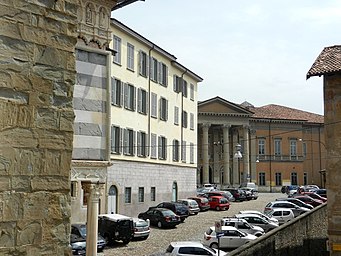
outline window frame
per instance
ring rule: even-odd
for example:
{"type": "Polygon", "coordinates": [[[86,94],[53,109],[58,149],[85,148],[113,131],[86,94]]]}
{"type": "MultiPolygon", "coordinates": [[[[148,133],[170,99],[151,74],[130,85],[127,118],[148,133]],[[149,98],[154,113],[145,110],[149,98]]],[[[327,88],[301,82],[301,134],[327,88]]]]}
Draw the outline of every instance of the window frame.
{"type": "Polygon", "coordinates": [[[158,143],[158,159],[162,160],[166,160],[167,158],[167,138],[164,136],[159,136],[158,143]]]}
{"type": "Polygon", "coordinates": [[[266,176],[265,172],[259,172],[258,176],[259,186],[266,186],[266,176]]]}
{"type": "Polygon", "coordinates": [[[113,49],[114,47],[115,55],[113,57],[113,63],[120,65],[121,65],[121,61],[122,47],[122,39],[119,37],[115,35],[113,37],[113,49]]]}
{"type": "Polygon", "coordinates": [[[111,153],[117,154],[121,154],[122,149],[121,144],[122,146],[122,129],[119,127],[121,126],[111,125],[111,145],[111,153]]]}
{"type": "Polygon", "coordinates": [[[132,188],[130,187],[125,187],[125,194],[124,192],[125,198],[125,204],[131,204],[132,202],[132,197],[131,199],[132,195],[132,188]]]}
{"type": "Polygon", "coordinates": [[[138,131],[137,134],[137,156],[142,157],[146,157],[147,155],[147,134],[143,131],[138,131]]]}
{"type": "Polygon", "coordinates": [[[123,131],[123,153],[124,155],[133,156],[135,155],[135,141],[136,133],[133,129],[127,128],[126,127],[123,131]]]}
{"type": "Polygon", "coordinates": [[[160,120],[165,121],[169,120],[168,119],[168,100],[166,98],[162,97],[160,97],[159,104],[159,110],[160,120]]]}
{"type": "Polygon", "coordinates": [[[135,111],[136,107],[136,88],[133,84],[127,83],[125,83],[124,86],[124,108],[131,111],[135,111]]]}
{"type": "Polygon", "coordinates": [[[258,138],[258,155],[263,156],[265,156],[266,151],[265,150],[266,140],[263,138],[258,138]]]}
{"type": "Polygon", "coordinates": [[[138,94],[137,96],[138,100],[137,99],[138,104],[137,109],[138,113],[140,113],[146,115],[148,111],[148,95],[146,90],[142,88],[138,88],[138,94]]]}
{"type": "Polygon", "coordinates": [[[118,107],[122,107],[123,103],[124,91],[124,85],[121,80],[117,79],[118,78],[111,77],[111,104],[118,107]]]}
{"type": "Polygon", "coordinates": [[[138,187],[138,203],[142,203],[146,200],[145,199],[144,187],[138,187]]]}

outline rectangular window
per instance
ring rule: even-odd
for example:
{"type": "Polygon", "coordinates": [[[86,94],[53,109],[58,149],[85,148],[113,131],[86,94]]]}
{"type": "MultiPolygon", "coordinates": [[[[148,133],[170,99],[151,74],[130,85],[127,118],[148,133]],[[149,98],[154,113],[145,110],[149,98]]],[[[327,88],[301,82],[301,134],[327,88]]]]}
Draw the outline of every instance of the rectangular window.
{"type": "Polygon", "coordinates": [[[70,190],[71,197],[77,197],[77,181],[71,181],[71,192],[70,190]]]}
{"type": "Polygon", "coordinates": [[[81,182],[82,193],[83,201],[83,206],[87,206],[88,199],[88,195],[89,195],[91,191],[90,190],[90,186],[86,185],[86,183],[85,182],[81,182]]]}
{"type": "Polygon", "coordinates": [[[186,111],[183,111],[182,114],[182,127],[187,128],[188,115],[186,111]]]}
{"type": "Polygon", "coordinates": [[[192,113],[190,113],[190,129],[193,130],[194,130],[194,114],[192,113]]]}
{"type": "Polygon", "coordinates": [[[127,44],[127,68],[130,70],[134,71],[134,46],[132,44],[128,43],[127,44]]]}
{"type": "Polygon", "coordinates": [[[111,153],[113,153],[120,154],[121,152],[121,131],[120,127],[116,126],[111,126],[111,153]]]}
{"type": "Polygon", "coordinates": [[[148,57],[146,53],[142,51],[140,51],[139,54],[139,74],[145,77],[147,77],[148,65],[148,57]]]}
{"type": "Polygon", "coordinates": [[[175,106],[174,109],[174,124],[177,125],[179,124],[179,107],[175,106]]]}
{"type": "Polygon", "coordinates": [[[131,187],[125,187],[125,203],[131,203],[131,187]]]}
{"type": "Polygon", "coordinates": [[[136,89],[133,85],[129,84],[124,84],[124,107],[129,110],[134,111],[135,111],[136,105],[136,89]]]}
{"type": "Polygon", "coordinates": [[[156,201],[156,188],[155,187],[151,187],[151,201],[156,201]]]}
{"type": "Polygon", "coordinates": [[[306,157],[307,155],[307,145],[304,141],[303,143],[303,157],[306,157]]]}
{"type": "Polygon", "coordinates": [[[140,132],[142,131],[138,132],[137,133],[137,155],[141,157],[145,157],[147,154],[147,137],[145,132],[140,132]]]}
{"type": "Polygon", "coordinates": [[[139,187],[138,190],[138,202],[144,202],[144,187],[139,187]]]}
{"type": "Polygon", "coordinates": [[[155,159],[156,157],[157,159],[157,135],[155,134],[151,134],[151,158],[155,159]]]}
{"type": "Polygon", "coordinates": [[[157,82],[158,76],[158,67],[159,67],[157,59],[156,59],[152,57],[151,58],[151,64],[150,69],[151,67],[150,73],[150,77],[152,81],[157,82]]]}
{"type": "Polygon", "coordinates": [[[112,103],[113,105],[121,107],[122,106],[123,98],[123,89],[122,82],[119,80],[112,77],[111,80],[111,91],[112,89],[111,97],[112,103]]]}
{"type": "Polygon", "coordinates": [[[183,96],[187,98],[188,93],[187,86],[187,80],[186,82],[183,78],[182,81],[182,90],[183,96]]]}
{"type": "Polygon", "coordinates": [[[182,141],[181,152],[181,158],[182,162],[186,162],[186,141],[182,141]]]}
{"type": "Polygon", "coordinates": [[[167,158],[167,139],[165,137],[161,136],[159,136],[158,147],[159,151],[158,149],[158,155],[159,159],[166,160],[167,158]]]}
{"type": "Polygon", "coordinates": [[[194,100],[194,85],[192,84],[190,84],[190,98],[193,102],[194,100]]]}
{"type": "Polygon", "coordinates": [[[160,84],[166,87],[168,86],[168,69],[167,65],[163,64],[165,63],[159,62],[159,77],[158,79],[160,84]]]}
{"type": "Polygon", "coordinates": [[[281,173],[275,173],[275,182],[276,186],[282,186],[282,177],[281,173]]]}
{"type": "Polygon", "coordinates": [[[304,184],[302,185],[307,185],[308,183],[308,174],[306,173],[305,172],[303,178],[303,182],[304,184]]]}
{"type": "Polygon", "coordinates": [[[152,92],[151,95],[151,117],[157,118],[157,94],[156,94],[152,92]]]}
{"type": "Polygon", "coordinates": [[[173,142],[173,161],[174,161],[178,162],[179,160],[179,141],[174,139],[173,142]]]}
{"type": "Polygon", "coordinates": [[[116,52],[114,58],[114,63],[121,65],[121,38],[120,38],[116,36],[114,36],[113,41],[114,52],[115,50],[116,52]]]}
{"type": "Polygon", "coordinates": [[[126,155],[134,155],[135,153],[135,139],[134,141],[135,135],[135,131],[134,131],[131,129],[125,129],[124,132],[123,150],[123,153],[126,155]]]}
{"type": "Polygon", "coordinates": [[[259,175],[259,185],[261,186],[265,186],[266,185],[265,174],[264,172],[260,172],[259,175]]]}
{"type": "Polygon", "coordinates": [[[298,185],[297,174],[296,172],[292,172],[291,175],[291,185],[298,185]]]}
{"type": "Polygon", "coordinates": [[[138,91],[138,112],[142,114],[147,114],[148,104],[148,96],[146,90],[139,88],[138,91]]]}
{"type": "Polygon", "coordinates": [[[181,79],[182,81],[181,77],[179,77],[176,75],[174,75],[173,78],[173,88],[174,92],[179,93],[181,90],[181,79]]]}
{"type": "Polygon", "coordinates": [[[160,108],[160,120],[167,121],[168,117],[168,102],[165,98],[161,97],[160,100],[160,104],[159,102],[160,108]]]}
{"type": "Polygon", "coordinates": [[[274,150],[275,156],[280,156],[282,155],[281,144],[281,139],[275,139],[274,142],[274,150]]]}
{"type": "Polygon", "coordinates": [[[290,157],[292,158],[296,158],[297,154],[297,143],[296,139],[291,139],[290,142],[290,157]]]}
{"type": "Polygon", "coordinates": [[[265,139],[258,139],[258,155],[265,155],[265,139]]]}
{"type": "Polygon", "coordinates": [[[190,163],[193,164],[194,162],[194,144],[192,143],[190,143],[190,163]]]}

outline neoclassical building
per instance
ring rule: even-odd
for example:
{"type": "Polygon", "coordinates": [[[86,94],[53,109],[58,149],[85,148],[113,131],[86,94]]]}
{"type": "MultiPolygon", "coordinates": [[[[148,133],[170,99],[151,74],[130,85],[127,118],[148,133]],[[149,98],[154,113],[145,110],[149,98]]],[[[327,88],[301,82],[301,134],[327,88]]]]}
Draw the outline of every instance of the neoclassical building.
{"type": "Polygon", "coordinates": [[[255,182],[261,191],[279,191],[283,185],[294,185],[315,184],[324,187],[325,183],[324,173],[325,157],[323,116],[308,112],[272,104],[260,107],[256,107],[246,102],[242,104],[235,104],[219,97],[215,97],[198,103],[198,169],[197,182],[199,186],[205,183],[214,183],[221,187],[236,187],[247,181],[255,182]]]}

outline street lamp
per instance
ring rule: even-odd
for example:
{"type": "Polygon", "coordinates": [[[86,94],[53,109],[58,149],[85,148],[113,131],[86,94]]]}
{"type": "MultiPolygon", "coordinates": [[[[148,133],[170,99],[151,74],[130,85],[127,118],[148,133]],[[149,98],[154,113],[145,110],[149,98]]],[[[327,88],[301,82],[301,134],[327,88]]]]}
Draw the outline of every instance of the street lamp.
{"type": "MultiPolygon", "coordinates": [[[[240,165],[239,161],[242,157],[241,149],[242,147],[238,142],[235,146],[236,150],[236,153],[234,154],[234,158],[238,160],[238,174],[240,178],[240,165]]],[[[243,180],[244,182],[244,178],[243,176],[243,180]]]]}

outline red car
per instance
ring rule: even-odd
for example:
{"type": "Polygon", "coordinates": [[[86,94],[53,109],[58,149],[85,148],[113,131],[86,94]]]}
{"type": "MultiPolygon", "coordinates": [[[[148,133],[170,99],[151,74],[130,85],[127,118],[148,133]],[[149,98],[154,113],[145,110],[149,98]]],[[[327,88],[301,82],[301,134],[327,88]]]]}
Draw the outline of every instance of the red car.
{"type": "Polygon", "coordinates": [[[309,204],[315,207],[319,206],[319,205],[323,204],[323,201],[314,199],[306,195],[296,195],[292,197],[300,200],[307,204],[309,204]]]}
{"type": "Polygon", "coordinates": [[[313,192],[304,192],[300,193],[303,195],[307,195],[314,199],[320,200],[324,202],[327,202],[327,198],[321,196],[313,192]]]}
{"type": "Polygon", "coordinates": [[[198,204],[201,212],[202,211],[206,211],[211,208],[210,207],[208,199],[205,197],[201,197],[197,196],[199,197],[191,197],[187,198],[190,199],[195,200],[198,204]]]}
{"type": "Polygon", "coordinates": [[[212,196],[208,198],[210,207],[211,209],[220,210],[228,210],[230,206],[230,204],[227,199],[223,196],[212,196]]]}

